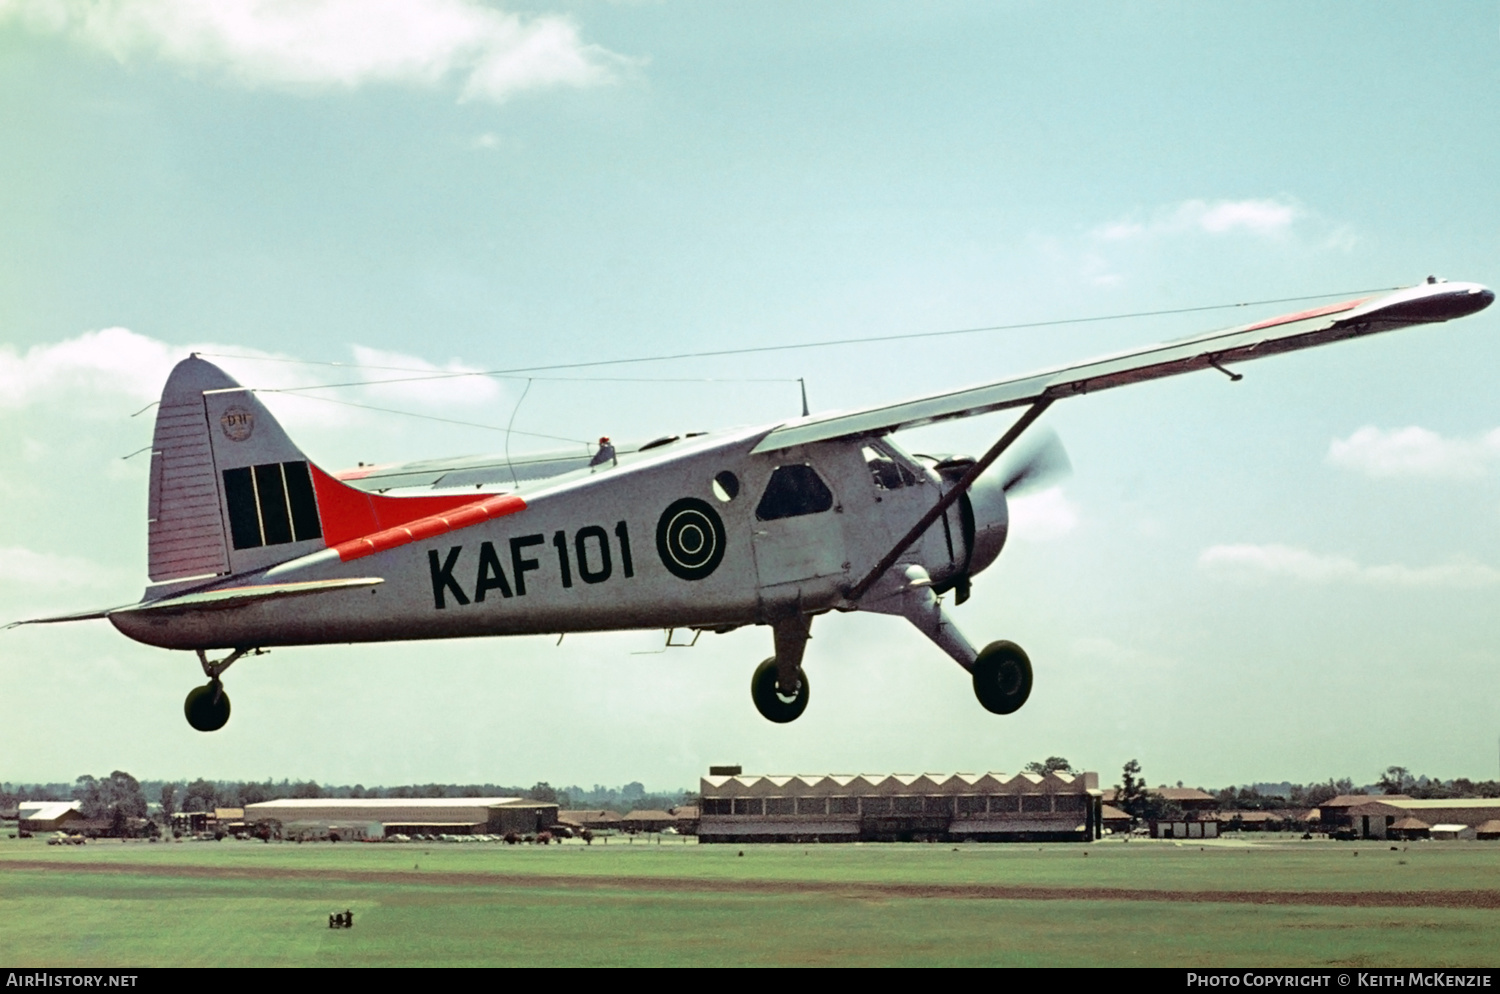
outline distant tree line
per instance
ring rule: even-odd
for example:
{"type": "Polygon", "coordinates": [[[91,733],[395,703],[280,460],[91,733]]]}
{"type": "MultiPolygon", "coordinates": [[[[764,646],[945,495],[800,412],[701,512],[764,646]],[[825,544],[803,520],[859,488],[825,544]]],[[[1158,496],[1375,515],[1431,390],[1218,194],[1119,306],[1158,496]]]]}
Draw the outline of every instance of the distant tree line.
{"type": "Polygon", "coordinates": [[[1214,792],[1222,810],[1257,810],[1316,807],[1337,796],[1365,794],[1377,795],[1405,795],[1415,799],[1448,799],[1500,797],[1500,780],[1474,780],[1467,778],[1442,779],[1425,776],[1413,776],[1406,767],[1390,766],[1372,785],[1356,786],[1350,778],[1332,779],[1322,783],[1275,785],[1274,789],[1262,789],[1258,786],[1244,787],[1230,787],[1214,792]]]}
{"type": "MultiPolygon", "coordinates": [[[[1413,776],[1406,767],[1390,766],[1372,785],[1358,786],[1348,777],[1306,784],[1284,783],[1222,788],[1204,791],[1214,796],[1220,811],[1286,810],[1315,808],[1337,796],[1362,794],[1383,795],[1403,794],[1416,799],[1487,798],[1500,797],[1500,781],[1457,778],[1446,780],[1424,776],[1413,776]]],[[[1165,818],[1180,814],[1181,809],[1148,787],[1138,760],[1131,759],[1123,768],[1115,805],[1138,819],[1165,818]]]]}
{"type": "MultiPolygon", "coordinates": [[[[85,819],[109,825],[109,835],[153,834],[164,829],[174,812],[197,812],[287,798],[457,798],[491,796],[517,796],[559,805],[563,809],[608,809],[622,814],[645,809],[668,809],[696,801],[696,795],[684,790],[650,794],[639,781],[612,788],[597,784],[587,789],[577,785],[555,788],[543,781],[528,787],[498,784],[422,784],[367,787],[361,784],[330,786],[311,781],[142,780],[118,770],[103,778],[85,774],[72,783],[0,784],[0,811],[12,812],[21,801],[77,801],[85,819]]],[[[1221,810],[1269,810],[1316,807],[1336,796],[1349,794],[1402,795],[1424,799],[1500,797],[1500,780],[1443,779],[1413,774],[1403,766],[1389,766],[1373,785],[1357,786],[1349,777],[1305,784],[1290,783],[1232,786],[1210,791],[1221,810]]],[[[1136,819],[1169,818],[1181,814],[1181,808],[1148,786],[1139,761],[1132,759],[1124,765],[1114,804],[1136,819]]],[[[1065,757],[1051,756],[1025,765],[1023,771],[1034,774],[1077,772],[1065,757]]]]}

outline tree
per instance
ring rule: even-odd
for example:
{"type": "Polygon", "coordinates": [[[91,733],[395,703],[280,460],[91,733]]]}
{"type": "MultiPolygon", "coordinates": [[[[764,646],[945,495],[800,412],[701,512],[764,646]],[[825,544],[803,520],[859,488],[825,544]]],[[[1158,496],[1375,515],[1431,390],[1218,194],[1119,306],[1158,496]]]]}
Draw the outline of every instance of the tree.
{"type": "Polygon", "coordinates": [[[101,792],[97,779],[91,775],[82,775],[76,779],[73,789],[73,798],[79,802],[81,812],[84,818],[91,820],[103,817],[101,792]]]}
{"type": "Polygon", "coordinates": [[[1066,758],[1058,756],[1050,756],[1044,761],[1028,763],[1025,768],[1025,772],[1044,775],[1048,773],[1072,773],[1073,769],[1070,763],[1066,758]]]}
{"type": "Polygon", "coordinates": [[[215,784],[200,778],[188,785],[185,794],[183,810],[191,812],[200,811],[211,811],[216,806],[217,790],[215,784]]]}
{"type": "Polygon", "coordinates": [[[147,804],[144,792],[137,780],[126,772],[117,770],[111,773],[109,778],[103,782],[106,801],[111,808],[120,811],[126,819],[145,819],[147,812],[147,804]]]}
{"type": "Polygon", "coordinates": [[[79,776],[73,790],[85,818],[94,821],[109,822],[111,835],[122,836],[128,834],[132,819],[144,819],[147,809],[145,795],[138,781],[126,772],[117,770],[101,781],[90,775],[79,776]]]}
{"type": "Polygon", "coordinates": [[[1347,778],[1336,780],[1331,778],[1327,782],[1292,787],[1290,800],[1295,805],[1301,807],[1317,807],[1337,796],[1355,793],[1352,781],[1347,778]]]}
{"type": "Polygon", "coordinates": [[[546,803],[557,803],[557,792],[546,782],[537,782],[527,793],[527,797],[533,800],[546,803]]]}
{"type": "Polygon", "coordinates": [[[164,783],[160,790],[160,800],[163,817],[169,820],[171,816],[176,810],[175,804],[176,798],[176,785],[172,783],[164,783]]]}
{"type": "Polygon", "coordinates": [[[307,799],[316,799],[322,797],[322,791],[319,785],[314,781],[298,782],[293,786],[291,794],[292,798],[307,799]]]}
{"type": "Polygon", "coordinates": [[[1389,766],[1377,782],[1383,793],[1389,795],[1406,793],[1413,784],[1413,780],[1408,769],[1400,766],[1389,766]]]}
{"type": "Polygon", "coordinates": [[[1145,784],[1141,778],[1142,768],[1135,758],[1125,764],[1122,771],[1122,781],[1118,788],[1116,799],[1116,806],[1136,818],[1141,817],[1139,813],[1144,807],[1146,791],[1145,784]]]}

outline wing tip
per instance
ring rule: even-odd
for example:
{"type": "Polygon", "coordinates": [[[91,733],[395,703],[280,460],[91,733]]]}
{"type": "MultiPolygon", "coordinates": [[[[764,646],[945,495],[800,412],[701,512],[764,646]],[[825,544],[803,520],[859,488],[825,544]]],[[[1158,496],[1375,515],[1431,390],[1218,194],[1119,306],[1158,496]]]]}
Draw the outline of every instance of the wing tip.
{"type": "Polygon", "coordinates": [[[1430,277],[1424,283],[1366,301],[1341,320],[1346,323],[1356,321],[1389,321],[1404,324],[1436,323],[1472,315],[1489,307],[1495,299],[1495,292],[1482,284],[1467,282],[1451,282],[1430,277]]]}

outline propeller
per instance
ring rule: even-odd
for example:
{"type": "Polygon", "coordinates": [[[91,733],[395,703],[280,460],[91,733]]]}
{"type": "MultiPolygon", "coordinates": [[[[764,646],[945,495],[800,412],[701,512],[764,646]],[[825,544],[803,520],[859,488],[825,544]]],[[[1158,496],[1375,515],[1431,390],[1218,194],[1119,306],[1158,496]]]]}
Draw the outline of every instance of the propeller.
{"type": "MultiPolygon", "coordinates": [[[[1071,472],[1071,463],[1059,436],[1050,429],[1041,429],[1017,444],[1004,464],[1005,473],[1000,486],[1007,496],[1045,485],[1071,472]]],[[[966,493],[959,501],[960,525],[968,555],[959,570],[933,590],[939,594],[954,590],[956,604],[963,604],[968,600],[971,590],[971,565],[975,547],[976,528],[975,509],[966,493]]],[[[968,456],[928,457],[934,460],[933,468],[946,480],[956,483],[975,465],[975,458],[968,456]]]]}
{"type": "Polygon", "coordinates": [[[1005,464],[1006,473],[1001,487],[1008,495],[1043,486],[1071,472],[1071,463],[1064,447],[1056,432],[1050,429],[1042,429],[1017,446],[1018,451],[1005,464]]]}

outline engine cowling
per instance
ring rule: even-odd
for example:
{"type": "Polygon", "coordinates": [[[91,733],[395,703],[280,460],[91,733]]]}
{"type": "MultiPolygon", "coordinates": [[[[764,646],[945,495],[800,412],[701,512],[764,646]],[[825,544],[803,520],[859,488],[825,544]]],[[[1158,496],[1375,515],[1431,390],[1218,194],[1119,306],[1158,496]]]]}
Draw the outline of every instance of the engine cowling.
{"type": "MultiPolygon", "coordinates": [[[[1002,475],[993,469],[981,475],[955,504],[961,542],[954,545],[955,561],[938,570],[931,570],[937,593],[955,590],[957,603],[963,603],[968,597],[971,577],[994,563],[1002,551],[1008,532],[1008,505],[1002,475]]],[[[975,463],[974,458],[965,456],[933,457],[921,457],[942,479],[947,488],[955,485],[975,463]]]]}
{"type": "Polygon", "coordinates": [[[1007,538],[1009,525],[1008,502],[1001,473],[992,468],[977,479],[963,499],[971,505],[974,524],[972,545],[967,572],[971,576],[985,570],[998,559],[1007,538]]]}

